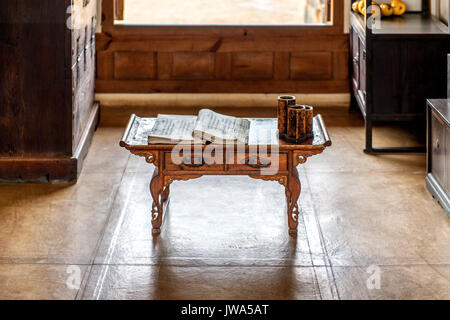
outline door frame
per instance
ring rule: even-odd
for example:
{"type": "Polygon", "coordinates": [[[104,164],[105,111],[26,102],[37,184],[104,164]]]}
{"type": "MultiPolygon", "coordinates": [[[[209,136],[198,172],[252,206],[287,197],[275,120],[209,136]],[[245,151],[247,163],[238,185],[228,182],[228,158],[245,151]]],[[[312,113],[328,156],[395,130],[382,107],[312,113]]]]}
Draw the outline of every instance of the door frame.
{"type": "Polygon", "coordinates": [[[344,31],[344,1],[332,0],[332,20],[330,24],[285,26],[206,25],[202,26],[170,25],[128,25],[114,24],[114,19],[120,17],[121,12],[117,12],[117,8],[123,8],[123,0],[102,0],[102,33],[97,35],[97,92],[108,93],[199,92],[210,93],[214,92],[267,93],[290,92],[315,93],[350,93],[350,85],[348,73],[349,37],[344,31]],[[192,70],[195,66],[180,66],[182,59],[198,63],[199,70],[192,70]],[[319,65],[326,63],[318,75],[311,65],[319,65]],[[139,60],[148,62],[144,66],[139,60]]]}
{"type": "Polygon", "coordinates": [[[182,34],[185,36],[202,36],[206,35],[223,36],[238,36],[245,35],[249,37],[254,36],[268,37],[273,36],[293,37],[298,36],[299,33],[307,35],[324,34],[342,34],[344,31],[344,1],[336,0],[331,0],[331,22],[328,24],[286,25],[248,25],[250,26],[242,25],[128,25],[114,24],[114,20],[123,20],[124,0],[102,0],[102,29],[107,33],[113,34],[119,37],[135,37],[138,35],[141,37],[151,36],[178,36],[182,34]]]}

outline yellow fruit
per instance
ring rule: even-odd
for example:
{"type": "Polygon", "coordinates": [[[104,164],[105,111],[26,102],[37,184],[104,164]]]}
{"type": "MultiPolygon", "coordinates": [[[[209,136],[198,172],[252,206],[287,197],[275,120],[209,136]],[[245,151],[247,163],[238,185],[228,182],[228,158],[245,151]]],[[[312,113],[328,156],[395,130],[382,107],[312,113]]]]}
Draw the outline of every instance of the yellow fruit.
{"type": "Polygon", "coordinates": [[[361,0],[358,5],[358,11],[362,14],[366,14],[365,13],[365,0],[361,0]],[[363,13],[363,9],[364,9],[364,13],[363,13]]]}
{"type": "Polygon", "coordinates": [[[388,17],[386,16],[391,16],[393,14],[393,10],[390,6],[389,4],[381,4],[380,7],[382,15],[388,17]]]}
{"type": "Polygon", "coordinates": [[[358,6],[360,1],[359,0],[352,3],[352,9],[354,12],[358,12],[359,10],[358,11],[358,6]]]}
{"type": "Polygon", "coordinates": [[[396,0],[392,0],[391,5],[391,6],[393,10],[393,14],[398,16],[404,14],[406,10],[406,6],[402,1],[396,0]]]}

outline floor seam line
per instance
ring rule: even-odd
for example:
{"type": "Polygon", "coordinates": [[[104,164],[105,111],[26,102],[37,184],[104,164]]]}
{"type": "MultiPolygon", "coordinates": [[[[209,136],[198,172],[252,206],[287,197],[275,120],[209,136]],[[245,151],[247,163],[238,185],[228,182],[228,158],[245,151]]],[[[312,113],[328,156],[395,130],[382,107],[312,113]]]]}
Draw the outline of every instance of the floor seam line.
{"type": "MultiPolygon", "coordinates": [[[[89,273],[86,277],[86,281],[85,286],[87,286],[91,277],[92,271],[92,267],[98,254],[100,247],[106,233],[108,224],[109,224],[116,200],[125,175],[126,169],[128,166],[131,156],[130,154],[129,154],[125,165],[116,191],[111,202],[107,219],[106,219],[104,227],[103,227],[101,235],[98,240],[94,251],[91,260],[89,273]]],[[[76,297],[75,295],[75,300],[82,299],[85,292],[85,287],[78,291],[76,297]]]]}
{"type": "MultiPolygon", "coordinates": [[[[321,228],[316,212],[316,208],[313,201],[312,196],[312,190],[310,187],[310,202],[312,206],[313,215],[316,225],[322,250],[326,260],[325,263],[326,267],[324,268],[328,269],[328,265],[332,276],[332,284],[335,290],[337,295],[337,299],[340,300],[340,294],[336,283],[336,279],[334,274],[333,267],[332,263],[329,257],[324,240],[323,234],[321,228]]],[[[311,186],[310,180],[307,172],[305,172],[305,177],[309,186],[311,186]]],[[[332,292],[333,292],[333,288],[330,288],[332,292]]],[[[328,270],[327,273],[328,275],[328,270]]]]}

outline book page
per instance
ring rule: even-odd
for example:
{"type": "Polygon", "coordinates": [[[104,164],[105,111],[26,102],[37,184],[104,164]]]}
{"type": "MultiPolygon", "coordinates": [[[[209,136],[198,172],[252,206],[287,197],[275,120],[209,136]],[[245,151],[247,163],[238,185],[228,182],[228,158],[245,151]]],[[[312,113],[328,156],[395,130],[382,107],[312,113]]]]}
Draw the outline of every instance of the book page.
{"type": "Polygon", "coordinates": [[[192,116],[170,115],[159,114],[152,129],[149,133],[149,143],[161,143],[165,142],[169,143],[171,141],[175,142],[184,141],[193,141],[193,136],[192,134],[197,120],[197,116],[192,116]]]}
{"type": "Polygon", "coordinates": [[[249,139],[250,121],[247,119],[240,118],[236,118],[234,133],[235,133],[235,139],[239,142],[246,144],[248,144],[249,139]]]}
{"type": "Polygon", "coordinates": [[[278,133],[277,118],[250,118],[249,142],[247,143],[250,145],[279,145],[278,133]]]}
{"type": "Polygon", "coordinates": [[[218,143],[222,143],[225,141],[235,141],[247,144],[248,142],[248,134],[250,126],[250,122],[246,119],[232,117],[223,115],[212,111],[208,109],[203,109],[199,111],[197,122],[194,129],[194,136],[199,139],[218,143]]]}

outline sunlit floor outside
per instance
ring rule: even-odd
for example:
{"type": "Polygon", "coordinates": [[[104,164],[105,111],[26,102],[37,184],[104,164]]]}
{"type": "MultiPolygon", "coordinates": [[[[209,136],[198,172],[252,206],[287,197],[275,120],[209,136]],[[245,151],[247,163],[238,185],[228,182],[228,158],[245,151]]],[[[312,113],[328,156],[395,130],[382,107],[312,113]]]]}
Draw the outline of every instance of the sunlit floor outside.
{"type": "Polygon", "coordinates": [[[187,25],[209,25],[213,24],[226,25],[294,25],[311,23],[315,24],[323,22],[321,0],[307,1],[309,0],[193,0],[189,1],[171,0],[160,1],[158,0],[125,0],[124,20],[120,23],[128,24],[187,25]]]}

